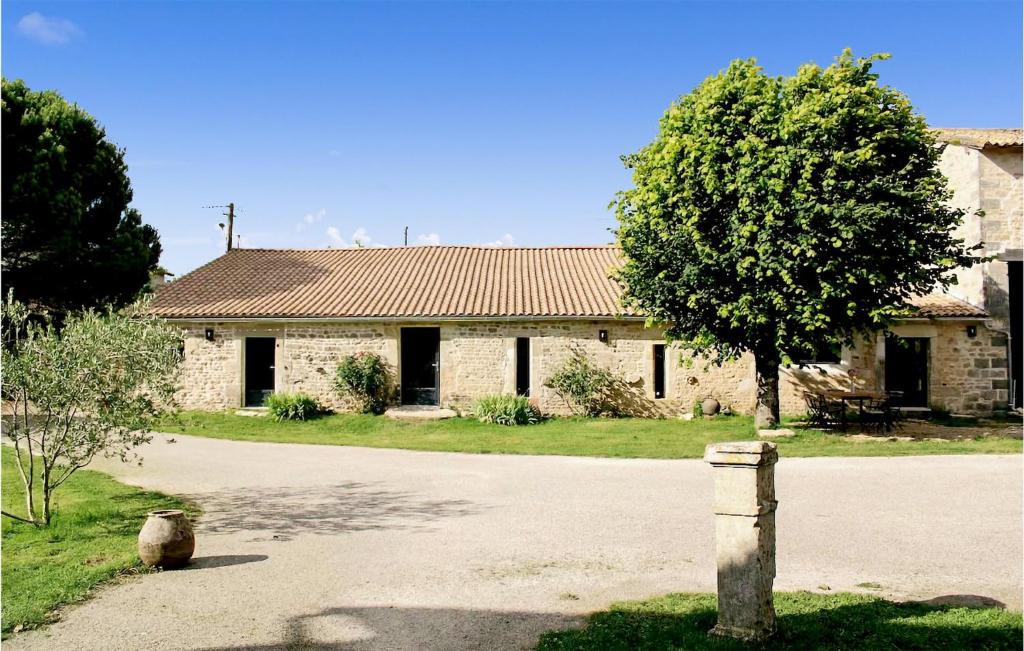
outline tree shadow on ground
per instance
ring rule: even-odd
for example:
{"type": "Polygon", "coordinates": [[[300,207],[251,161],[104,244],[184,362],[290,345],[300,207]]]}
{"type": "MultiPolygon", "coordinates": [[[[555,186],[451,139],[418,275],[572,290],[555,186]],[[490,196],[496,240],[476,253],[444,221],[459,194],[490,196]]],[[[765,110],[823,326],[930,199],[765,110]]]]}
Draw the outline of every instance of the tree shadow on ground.
{"type": "Polygon", "coordinates": [[[564,614],[435,608],[379,607],[348,607],[330,608],[290,619],[281,641],[263,646],[225,646],[216,649],[267,649],[276,648],[362,651],[373,649],[484,649],[531,648],[539,641],[540,651],[569,649],[603,651],[686,649],[730,651],[754,649],[831,649],[857,651],[868,649],[1020,649],[1021,632],[1020,614],[994,609],[973,609],[950,605],[931,605],[918,602],[896,603],[865,595],[789,593],[777,595],[779,633],[764,645],[748,645],[729,640],[711,639],[707,634],[717,619],[715,596],[710,594],[671,595],[644,602],[628,602],[586,618],[564,614]]]}
{"type": "MultiPolygon", "coordinates": [[[[1021,615],[996,608],[964,607],[962,603],[1000,603],[984,597],[969,595],[950,595],[951,603],[893,602],[871,596],[850,594],[822,595],[807,593],[776,594],[778,632],[771,640],[752,648],[788,650],[825,648],[839,650],[906,649],[1020,649],[1022,629],[1021,615]]],[[[733,641],[708,638],[707,633],[717,621],[716,598],[709,594],[668,596],[645,602],[627,602],[591,616],[583,629],[554,632],[544,635],[538,648],[543,651],[557,649],[597,650],[628,649],[694,649],[737,650],[753,647],[733,641]]]]}
{"type": "Polygon", "coordinates": [[[377,650],[431,650],[468,649],[481,650],[531,648],[545,631],[579,625],[584,617],[553,613],[372,606],[327,608],[311,614],[290,618],[283,639],[272,644],[211,647],[205,651],[296,649],[360,651],[377,650]]]}
{"type": "Polygon", "coordinates": [[[354,482],[305,488],[286,488],[229,490],[206,494],[198,498],[204,513],[198,525],[203,533],[250,533],[274,540],[287,540],[295,535],[309,533],[329,535],[372,530],[407,530],[424,527],[441,519],[471,515],[479,512],[481,508],[468,500],[436,500],[424,499],[411,493],[377,488],[369,484],[354,482]]]}

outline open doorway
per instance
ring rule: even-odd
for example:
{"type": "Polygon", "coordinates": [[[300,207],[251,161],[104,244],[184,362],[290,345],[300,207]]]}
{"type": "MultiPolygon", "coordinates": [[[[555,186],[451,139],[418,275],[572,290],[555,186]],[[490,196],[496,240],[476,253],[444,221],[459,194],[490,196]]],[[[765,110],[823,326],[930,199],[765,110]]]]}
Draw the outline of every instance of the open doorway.
{"type": "Polygon", "coordinates": [[[275,389],[275,359],[276,339],[272,337],[247,337],[245,340],[244,407],[258,407],[263,405],[266,397],[274,393],[275,389]]]}
{"type": "Polygon", "coordinates": [[[929,338],[907,338],[895,336],[887,336],[885,347],[885,389],[890,392],[902,392],[901,407],[928,407],[928,380],[929,338]]]}
{"type": "Polygon", "coordinates": [[[401,381],[401,404],[406,405],[439,405],[439,381],[440,361],[439,357],[440,329],[423,327],[401,328],[401,365],[400,369],[401,381]]]}

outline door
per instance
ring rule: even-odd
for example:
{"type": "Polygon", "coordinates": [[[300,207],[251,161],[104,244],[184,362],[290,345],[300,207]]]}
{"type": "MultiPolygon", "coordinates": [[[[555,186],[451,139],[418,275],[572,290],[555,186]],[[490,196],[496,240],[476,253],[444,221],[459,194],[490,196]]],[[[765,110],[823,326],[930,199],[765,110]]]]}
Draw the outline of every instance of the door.
{"type": "Polygon", "coordinates": [[[408,405],[439,405],[439,358],[440,328],[401,328],[401,403],[408,405]]]}
{"type": "Polygon", "coordinates": [[[1010,261],[1008,265],[1009,282],[1010,330],[1010,403],[1015,408],[1020,408],[1024,403],[1024,386],[1022,382],[1024,367],[1024,324],[1022,324],[1022,312],[1024,308],[1022,286],[1024,282],[1024,263],[1017,261],[1010,261]]]}
{"type": "Polygon", "coordinates": [[[891,336],[886,338],[885,359],[885,389],[891,392],[902,392],[903,396],[898,405],[908,407],[928,407],[928,372],[929,338],[907,338],[891,336]]]}
{"type": "Polygon", "coordinates": [[[267,396],[275,392],[275,359],[276,339],[272,337],[246,337],[245,342],[245,376],[244,390],[245,400],[244,407],[255,407],[262,406],[267,396]]]}

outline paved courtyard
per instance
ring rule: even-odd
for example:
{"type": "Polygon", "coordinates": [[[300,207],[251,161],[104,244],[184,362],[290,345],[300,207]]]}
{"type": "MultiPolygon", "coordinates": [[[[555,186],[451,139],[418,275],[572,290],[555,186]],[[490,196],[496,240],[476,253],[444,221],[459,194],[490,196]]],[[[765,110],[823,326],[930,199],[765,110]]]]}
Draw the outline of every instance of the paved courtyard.
{"type": "MultiPolygon", "coordinates": [[[[251,443],[159,435],[144,450],[143,467],[105,461],[96,466],[132,484],[192,497],[206,511],[197,524],[196,560],[188,569],[147,575],[104,589],[85,604],[66,610],[60,623],[4,642],[11,649],[262,649],[281,648],[394,649],[529,648],[540,632],[577,623],[581,615],[615,601],[677,591],[714,591],[710,471],[702,461],[624,460],[554,457],[467,455],[393,450],[251,443]]],[[[1021,456],[782,459],[777,467],[778,519],[778,589],[868,590],[891,597],[923,599],[949,595],[979,595],[1020,610],[1022,585],[1021,456]]]]}

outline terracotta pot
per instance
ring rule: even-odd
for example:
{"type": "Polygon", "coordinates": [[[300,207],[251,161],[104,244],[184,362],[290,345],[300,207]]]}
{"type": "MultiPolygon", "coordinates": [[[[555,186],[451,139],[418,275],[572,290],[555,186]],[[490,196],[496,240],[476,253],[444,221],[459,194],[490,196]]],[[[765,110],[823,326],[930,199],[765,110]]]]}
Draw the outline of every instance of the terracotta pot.
{"type": "Polygon", "coordinates": [[[195,548],[195,537],[189,520],[181,510],[161,510],[149,513],[148,518],[139,534],[138,543],[138,550],[141,560],[148,566],[157,566],[167,569],[184,566],[192,556],[195,548]]]}
{"type": "Polygon", "coordinates": [[[713,398],[707,398],[702,403],[702,408],[704,416],[714,416],[720,411],[720,403],[713,398]]]}

